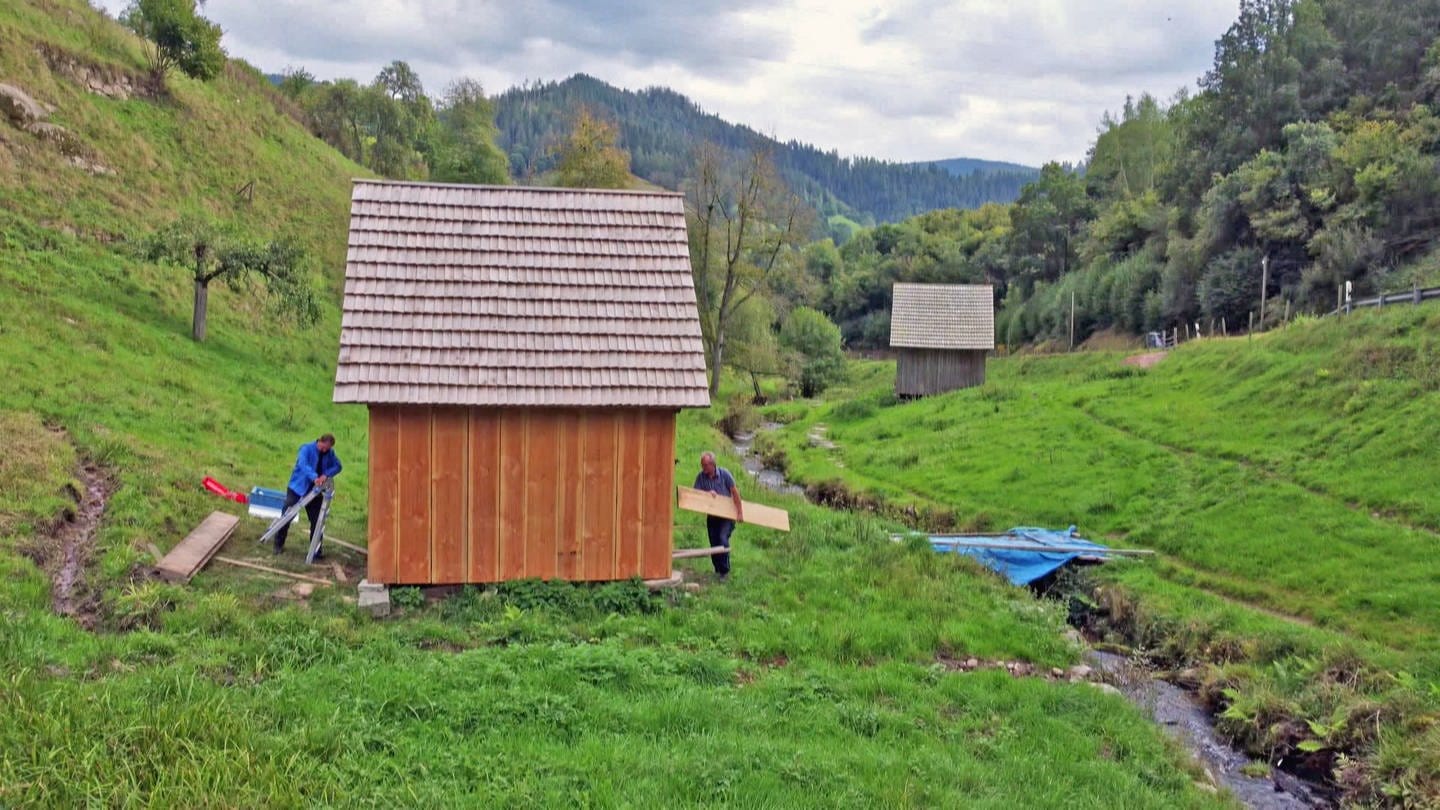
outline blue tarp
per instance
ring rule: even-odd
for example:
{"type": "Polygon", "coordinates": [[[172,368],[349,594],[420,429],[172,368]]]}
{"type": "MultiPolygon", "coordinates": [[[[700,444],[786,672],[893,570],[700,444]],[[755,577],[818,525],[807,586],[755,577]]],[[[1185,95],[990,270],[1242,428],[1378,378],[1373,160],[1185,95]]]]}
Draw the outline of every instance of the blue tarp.
{"type": "Polygon", "coordinates": [[[1088,552],[1082,553],[1073,551],[1055,552],[1039,550],[1046,546],[1060,547],[1067,549],[1093,549],[1097,557],[1108,551],[1107,547],[1082,539],[1076,533],[1076,527],[1072,526],[1065,530],[1025,527],[1012,528],[1005,536],[967,536],[960,535],[930,536],[932,547],[939,552],[964,554],[1007,577],[1015,585],[1025,585],[1043,577],[1080,556],[1091,556],[1088,552]],[[1034,544],[1038,550],[1020,549],[1002,549],[951,545],[946,540],[957,540],[982,544],[998,544],[1003,545],[1034,544]]]}

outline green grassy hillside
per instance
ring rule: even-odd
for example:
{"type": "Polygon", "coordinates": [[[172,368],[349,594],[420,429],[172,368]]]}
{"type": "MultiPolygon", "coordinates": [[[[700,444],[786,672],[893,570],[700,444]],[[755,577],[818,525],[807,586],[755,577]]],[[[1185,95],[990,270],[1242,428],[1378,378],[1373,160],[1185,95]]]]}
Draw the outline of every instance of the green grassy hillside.
{"type": "MultiPolygon", "coordinates": [[[[795,531],[782,538],[741,531],[733,582],[694,594],[653,595],[634,582],[595,588],[520,582],[424,607],[413,590],[396,593],[401,616],[384,623],[360,617],[348,588],[321,588],[304,597],[288,581],[214,564],[187,586],[162,585],[145,576],[149,544],[166,551],[221,502],[199,491],[203,474],[237,487],[283,482],[297,444],[328,429],[344,461],[333,534],[364,542],[365,436],[363,410],[330,404],[338,325],[336,302],[350,176],[360,173],[295,126],[254,71],[235,64],[209,86],[173,77],[169,95],[107,98],[81,85],[98,74],[100,88],[135,86],[144,61],[138,42],[77,0],[29,0],[0,7],[0,79],[57,108],[51,120],[75,134],[66,151],[0,124],[0,501],[0,806],[560,805],[949,806],[1220,806],[1161,733],[1121,700],[1081,683],[951,671],[955,657],[1029,662],[1044,672],[1077,659],[1056,606],[1039,604],[959,561],[888,542],[877,523],[792,502],[795,531]],[[248,290],[212,292],[209,341],[188,340],[191,285],[183,273],[134,261],[125,244],[186,212],[226,219],[257,238],[293,234],[315,260],[315,284],[327,291],[320,325],[305,331],[274,322],[248,290]],[[55,535],[74,505],[83,463],[98,464],[113,490],[84,579],[93,631],[51,611],[55,535]],[[254,180],[253,202],[234,192],[254,180]]],[[[684,459],[719,443],[712,412],[687,412],[679,439],[684,459]]],[[[305,571],[296,554],[273,560],[252,543],[262,526],[247,520],[225,553],[305,571]]],[[[676,530],[681,544],[699,544],[702,524],[687,514],[676,530]]],[[[333,549],[355,578],[359,559],[333,549]]]]}
{"type": "Polygon", "coordinates": [[[1210,690],[1234,733],[1258,749],[1370,752],[1350,773],[1384,774],[1430,802],[1439,797],[1440,605],[1434,597],[1440,577],[1440,471],[1434,463],[1432,428],[1440,414],[1440,309],[1430,305],[1303,322],[1254,339],[1209,340],[1185,345],[1148,370],[1124,364],[1119,353],[993,359],[985,386],[903,404],[891,394],[894,363],[858,363],[853,384],[824,403],[779,406],[774,415],[794,420],[769,442],[795,479],[896,508],[915,507],[932,522],[974,529],[1077,524],[1086,535],[1161,551],[1154,562],[1110,567],[1103,579],[1123,588],[1109,613],[1169,664],[1215,663],[1210,690]]]}

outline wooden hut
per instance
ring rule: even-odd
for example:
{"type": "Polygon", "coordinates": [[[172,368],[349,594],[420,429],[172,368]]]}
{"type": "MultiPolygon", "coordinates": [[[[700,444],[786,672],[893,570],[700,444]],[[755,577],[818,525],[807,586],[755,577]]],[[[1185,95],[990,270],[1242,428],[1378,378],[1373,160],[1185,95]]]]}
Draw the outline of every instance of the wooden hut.
{"type": "Polygon", "coordinates": [[[340,348],[334,400],[369,407],[368,580],[385,584],[485,583],[531,577],[584,581],[668,577],[671,572],[675,423],[677,409],[709,405],[682,199],[679,194],[357,181],[353,190],[340,348]]]}
{"type": "Polygon", "coordinates": [[[893,286],[890,346],[897,351],[896,395],[903,397],[918,397],[984,384],[986,355],[994,349],[994,305],[992,287],[985,285],[897,284],[893,286]]]}

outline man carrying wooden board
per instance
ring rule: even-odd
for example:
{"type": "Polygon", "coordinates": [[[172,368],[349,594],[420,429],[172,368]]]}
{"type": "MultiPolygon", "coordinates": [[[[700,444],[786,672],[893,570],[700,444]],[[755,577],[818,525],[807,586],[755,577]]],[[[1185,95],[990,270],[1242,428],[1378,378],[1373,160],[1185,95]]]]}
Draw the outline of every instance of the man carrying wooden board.
{"type": "MultiPolygon", "coordinates": [[[[701,471],[696,477],[694,488],[718,496],[729,497],[733,500],[737,520],[744,521],[743,506],[734,478],[728,470],[717,466],[714,454],[707,451],[700,456],[701,471]]],[[[711,547],[730,547],[730,539],[737,521],[707,514],[706,523],[711,547]]],[[[719,580],[727,580],[730,570],[730,556],[728,552],[710,557],[719,580]]]]}

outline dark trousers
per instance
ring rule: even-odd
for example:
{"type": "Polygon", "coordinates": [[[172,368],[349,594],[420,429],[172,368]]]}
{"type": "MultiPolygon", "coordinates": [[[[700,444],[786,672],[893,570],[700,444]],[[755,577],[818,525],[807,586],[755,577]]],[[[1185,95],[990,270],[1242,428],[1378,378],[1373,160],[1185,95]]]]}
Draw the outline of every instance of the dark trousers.
{"type": "MultiPolygon", "coordinates": [[[[311,524],[311,541],[313,542],[314,531],[319,518],[323,502],[323,496],[317,496],[306,505],[305,510],[311,524]]],[[[274,539],[274,547],[277,552],[284,548],[291,525],[299,520],[298,515],[295,520],[285,525],[276,535],[274,539]]],[[[298,495],[292,490],[287,489],[285,505],[282,509],[282,513],[288,510],[302,499],[303,495],[298,495]]]]}
{"type": "MultiPolygon", "coordinates": [[[[711,516],[707,516],[707,528],[711,547],[730,547],[730,538],[736,524],[733,520],[711,516]]],[[[730,571],[730,553],[712,555],[711,558],[716,574],[727,575],[730,571]]]]}

